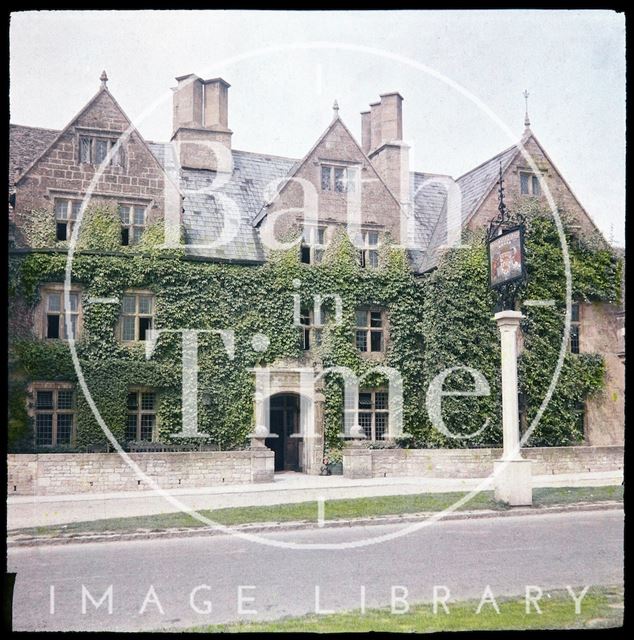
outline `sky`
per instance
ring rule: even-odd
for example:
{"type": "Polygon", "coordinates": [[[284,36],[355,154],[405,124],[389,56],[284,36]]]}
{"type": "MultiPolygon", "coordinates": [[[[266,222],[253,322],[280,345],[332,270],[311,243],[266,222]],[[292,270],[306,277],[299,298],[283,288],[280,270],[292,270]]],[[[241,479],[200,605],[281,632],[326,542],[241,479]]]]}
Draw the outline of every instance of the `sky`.
{"type": "Polygon", "coordinates": [[[333,100],[338,100],[340,117],[360,140],[360,114],[383,93],[399,91],[403,97],[403,136],[411,146],[410,169],[459,176],[519,140],[524,128],[524,89],[529,91],[528,107],[532,130],[606,238],[624,246],[625,213],[625,16],[611,11],[400,11],[290,12],[239,11],[29,11],[10,14],[10,104],[12,124],[62,129],[97,91],[102,70],[107,70],[109,89],[146,139],[166,142],[172,134],[172,91],[177,76],[194,73],[203,78],[222,77],[229,82],[229,121],[235,149],[302,158],[331,121],[333,100]]]}

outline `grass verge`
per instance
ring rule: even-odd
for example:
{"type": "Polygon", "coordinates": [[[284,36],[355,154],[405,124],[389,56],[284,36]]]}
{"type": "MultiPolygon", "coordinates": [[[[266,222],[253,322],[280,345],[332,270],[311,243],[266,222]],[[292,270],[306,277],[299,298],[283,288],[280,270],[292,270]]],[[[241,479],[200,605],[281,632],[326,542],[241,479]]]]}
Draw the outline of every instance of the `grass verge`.
{"type": "MultiPolygon", "coordinates": [[[[490,602],[484,604],[480,612],[476,613],[480,600],[471,600],[448,604],[448,615],[439,604],[437,614],[433,613],[431,604],[412,605],[408,612],[394,615],[389,608],[369,609],[363,614],[360,610],[324,615],[310,615],[267,622],[245,622],[222,625],[210,625],[188,629],[194,632],[310,632],[326,633],[347,632],[423,632],[478,630],[569,629],[590,628],[610,628],[623,626],[623,587],[592,587],[581,600],[580,613],[576,615],[574,602],[567,590],[545,592],[539,603],[541,615],[533,608],[527,614],[525,597],[495,598],[499,608],[499,615],[490,602]]],[[[583,587],[572,588],[577,598],[583,587]]]]}
{"type": "MultiPolygon", "coordinates": [[[[397,496],[384,496],[326,501],[324,520],[351,519],[436,512],[444,510],[466,495],[465,491],[397,496]]],[[[165,514],[107,519],[50,526],[25,528],[11,531],[11,535],[46,536],[54,537],[91,533],[157,531],[174,528],[194,528],[207,526],[185,513],[178,512],[165,514]]],[[[226,508],[214,510],[201,510],[200,513],[214,522],[230,526],[243,524],[269,522],[279,523],[288,522],[315,522],[317,518],[317,503],[313,501],[278,505],[226,508]]],[[[533,491],[533,508],[548,506],[582,503],[596,503],[623,499],[623,486],[588,487],[538,488],[533,491]]],[[[495,501],[492,490],[478,493],[458,510],[508,510],[506,505],[495,501]]]]}

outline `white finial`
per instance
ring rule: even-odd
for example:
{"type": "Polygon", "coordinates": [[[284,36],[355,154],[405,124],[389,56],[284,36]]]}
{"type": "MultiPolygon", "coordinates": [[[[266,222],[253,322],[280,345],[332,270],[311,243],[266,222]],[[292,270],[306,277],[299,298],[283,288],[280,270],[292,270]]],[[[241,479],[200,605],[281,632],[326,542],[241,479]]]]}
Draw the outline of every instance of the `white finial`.
{"type": "Polygon", "coordinates": [[[108,79],[108,77],[105,70],[103,70],[100,77],[101,85],[104,89],[106,87],[108,79]]]}
{"type": "Polygon", "coordinates": [[[332,109],[333,109],[333,119],[339,118],[338,117],[339,106],[337,101],[335,98],[332,109]]]}
{"type": "Polygon", "coordinates": [[[530,122],[528,112],[528,102],[529,94],[528,90],[524,89],[526,90],[522,93],[525,99],[525,119],[524,124],[526,128],[530,127],[530,122]]]}

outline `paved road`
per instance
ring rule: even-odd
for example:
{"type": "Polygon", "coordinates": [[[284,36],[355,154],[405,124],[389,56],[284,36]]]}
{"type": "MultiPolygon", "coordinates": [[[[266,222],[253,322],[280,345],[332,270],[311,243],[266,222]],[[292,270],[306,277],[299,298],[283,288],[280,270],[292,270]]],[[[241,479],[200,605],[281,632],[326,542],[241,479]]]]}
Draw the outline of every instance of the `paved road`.
{"type": "MultiPolygon", "coordinates": [[[[25,630],[145,630],[256,618],[265,619],[315,612],[315,586],[320,588],[320,609],[342,610],[360,607],[360,586],[365,586],[367,607],[389,605],[392,586],[407,586],[410,602],[431,601],[434,584],[449,587],[452,599],[480,598],[487,583],[496,595],[523,594],[526,585],[540,585],[544,590],[579,585],[621,584],[623,577],[623,511],[613,510],[437,523],[406,536],[385,543],[349,549],[305,550],[272,547],[229,536],[86,544],[10,549],[8,570],[17,572],[14,600],[14,629],[25,630]],[[106,600],[97,611],[86,597],[86,614],[82,614],[82,583],[97,602],[112,584],[112,614],[108,613],[106,600]],[[238,615],[238,586],[256,586],[242,595],[256,598],[243,607],[257,609],[258,615],[238,615]],[[193,602],[202,612],[205,601],[211,601],[211,613],[196,613],[190,605],[190,593],[201,584],[210,586],[195,593],[193,602]],[[138,613],[152,585],[164,613],[150,602],[143,614],[138,613]],[[55,613],[49,613],[50,584],[55,586],[55,613]]],[[[395,531],[395,525],[277,532],[275,540],[298,543],[340,543],[395,531]]]]}

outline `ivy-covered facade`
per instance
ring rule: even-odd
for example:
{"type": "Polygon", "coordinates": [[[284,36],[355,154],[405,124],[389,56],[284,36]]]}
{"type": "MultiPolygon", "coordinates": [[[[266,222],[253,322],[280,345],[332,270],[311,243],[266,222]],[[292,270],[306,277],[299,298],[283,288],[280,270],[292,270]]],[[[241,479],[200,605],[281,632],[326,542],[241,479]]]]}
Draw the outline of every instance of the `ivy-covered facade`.
{"type": "Polygon", "coordinates": [[[276,467],[318,473],[324,457],[339,459],[346,424],[359,425],[369,447],[466,447],[500,445],[499,339],[492,318],[495,300],[489,289],[484,229],[496,212],[496,178],[502,166],[510,210],[526,215],[526,256],[528,276],[516,303],[524,314],[520,363],[521,422],[524,430],[531,425],[554,373],[563,337],[566,283],[562,244],[542,187],[551,191],[563,223],[572,272],[573,306],[571,337],[555,392],[528,441],[528,446],[623,443],[623,370],[617,357],[622,260],[608,246],[528,127],[520,142],[538,167],[538,176],[516,145],[456,180],[462,194],[460,242],[450,245],[447,177],[409,171],[402,131],[401,95],[387,94],[362,119],[362,140],[358,143],[335,111],[324,133],[301,161],[233,150],[228,122],[228,84],[220,79],[205,81],[191,75],[178,78],[174,96],[174,132],[170,144],[146,143],[103,83],[98,93],[61,133],[12,125],[9,281],[10,373],[9,443],[14,451],[83,450],[105,444],[109,439],[96,419],[91,401],[116,440],[129,449],[146,442],[225,449],[244,448],[263,421],[279,437],[265,440],[276,453],[276,467]],[[183,330],[197,330],[197,438],[183,437],[183,330]],[[488,394],[443,397],[443,432],[431,418],[425,402],[431,382],[449,368],[444,392],[471,390],[475,381],[465,368],[477,369],[488,382],[488,394]],[[310,399],[315,434],[308,438],[299,417],[306,412],[302,372],[311,371],[315,390],[310,399]],[[388,371],[397,371],[402,381],[402,433],[392,438],[396,418],[388,371]],[[344,402],[342,367],[359,377],[359,391],[352,405],[344,402]],[[259,393],[257,375],[268,371],[266,393],[259,393]],[[524,300],[554,300],[546,306],[523,305],[524,300]],[[90,393],[90,400],[79,387],[78,370],[90,393]],[[67,338],[75,336],[76,363],[67,338]],[[67,272],[72,286],[63,290],[67,272]]]}

